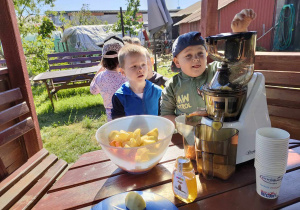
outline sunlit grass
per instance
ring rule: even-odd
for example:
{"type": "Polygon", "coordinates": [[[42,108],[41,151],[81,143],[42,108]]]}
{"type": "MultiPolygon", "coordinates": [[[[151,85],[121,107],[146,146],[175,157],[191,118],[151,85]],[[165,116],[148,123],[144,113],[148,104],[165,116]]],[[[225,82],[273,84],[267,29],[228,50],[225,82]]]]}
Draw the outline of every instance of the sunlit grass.
{"type": "MultiPolygon", "coordinates": [[[[61,90],[57,93],[58,101],[53,97],[55,107],[54,111],[52,107],[44,84],[41,84],[36,86],[32,86],[32,90],[43,142],[45,148],[50,152],[70,163],[74,162],[84,153],[97,150],[102,148],[96,143],[95,134],[98,128],[106,122],[106,118],[105,109],[103,105],[103,98],[99,95],[92,95],[90,92],[88,87],[61,90]]],[[[170,78],[172,76],[176,74],[168,70],[168,67],[163,67],[158,69],[158,73],[170,78]]]]}

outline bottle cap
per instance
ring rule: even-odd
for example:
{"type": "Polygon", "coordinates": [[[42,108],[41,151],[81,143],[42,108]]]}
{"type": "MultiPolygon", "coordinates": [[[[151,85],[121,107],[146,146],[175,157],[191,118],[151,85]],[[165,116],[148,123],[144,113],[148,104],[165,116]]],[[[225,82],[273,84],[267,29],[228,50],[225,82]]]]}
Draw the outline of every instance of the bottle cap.
{"type": "Polygon", "coordinates": [[[194,169],[192,164],[189,158],[183,157],[184,156],[180,156],[176,159],[175,166],[175,167],[179,169],[179,172],[181,172],[181,170],[184,171],[189,171],[193,169],[194,169]],[[181,168],[182,165],[182,170],[181,168]]]}

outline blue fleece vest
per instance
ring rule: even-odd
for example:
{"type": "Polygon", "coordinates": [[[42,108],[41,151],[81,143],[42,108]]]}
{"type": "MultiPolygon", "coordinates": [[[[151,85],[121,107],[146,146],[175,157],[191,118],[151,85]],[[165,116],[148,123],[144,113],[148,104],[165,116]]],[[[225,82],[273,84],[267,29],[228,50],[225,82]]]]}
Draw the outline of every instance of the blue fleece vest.
{"type": "Polygon", "coordinates": [[[158,86],[154,84],[147,80],[146,79],[146,83],[143,94],[143,99],[142,99],[135,94],[129,87],[129,83],[127,82],[122,85],[116,92],[115,94],[123,105],[125,113],[126,116],[135,115],[141,115],[145,114],[152,115],[158,115],[159,109],[159,102],[161,95],[162,89],[158,86]]]}

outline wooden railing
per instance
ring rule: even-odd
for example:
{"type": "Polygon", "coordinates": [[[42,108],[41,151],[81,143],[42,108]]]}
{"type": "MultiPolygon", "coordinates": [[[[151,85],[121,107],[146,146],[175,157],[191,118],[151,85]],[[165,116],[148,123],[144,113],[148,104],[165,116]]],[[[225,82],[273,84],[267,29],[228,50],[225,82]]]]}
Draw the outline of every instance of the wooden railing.
{"type": "Polygon", "coordinates": [[[255,63],[255,70],[264,74],[265,78],[268,108],[272,126],[287,130],[291,134],[291,138],[300,139],[300,52],[256,52],[255,63]]]}

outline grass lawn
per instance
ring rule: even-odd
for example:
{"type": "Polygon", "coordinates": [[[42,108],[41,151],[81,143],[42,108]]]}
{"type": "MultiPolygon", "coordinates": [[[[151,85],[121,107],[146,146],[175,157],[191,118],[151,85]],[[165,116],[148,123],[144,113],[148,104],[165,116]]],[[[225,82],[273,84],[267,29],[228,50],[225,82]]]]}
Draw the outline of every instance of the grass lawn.
{"type": "MultiPolygon", "coordinates": [[[[96,140],[95,136],[96,130],[106,122],[106,116],[101,95],[92,95],[89,91],[89,87],[62,90],[57,93],[58,101],[54,100],[55,110],[53,110],[44,84],[36,86],[32,86],[32,90],[43,142],[44,147],[50,152],[70,163],[75,162],[81,154],[96,150],[101,149],[96,140]]],[[[170,78],[177,73],[169,72],[165,66],[164,68],[158,68],[158,73],[170,78]]]]}

